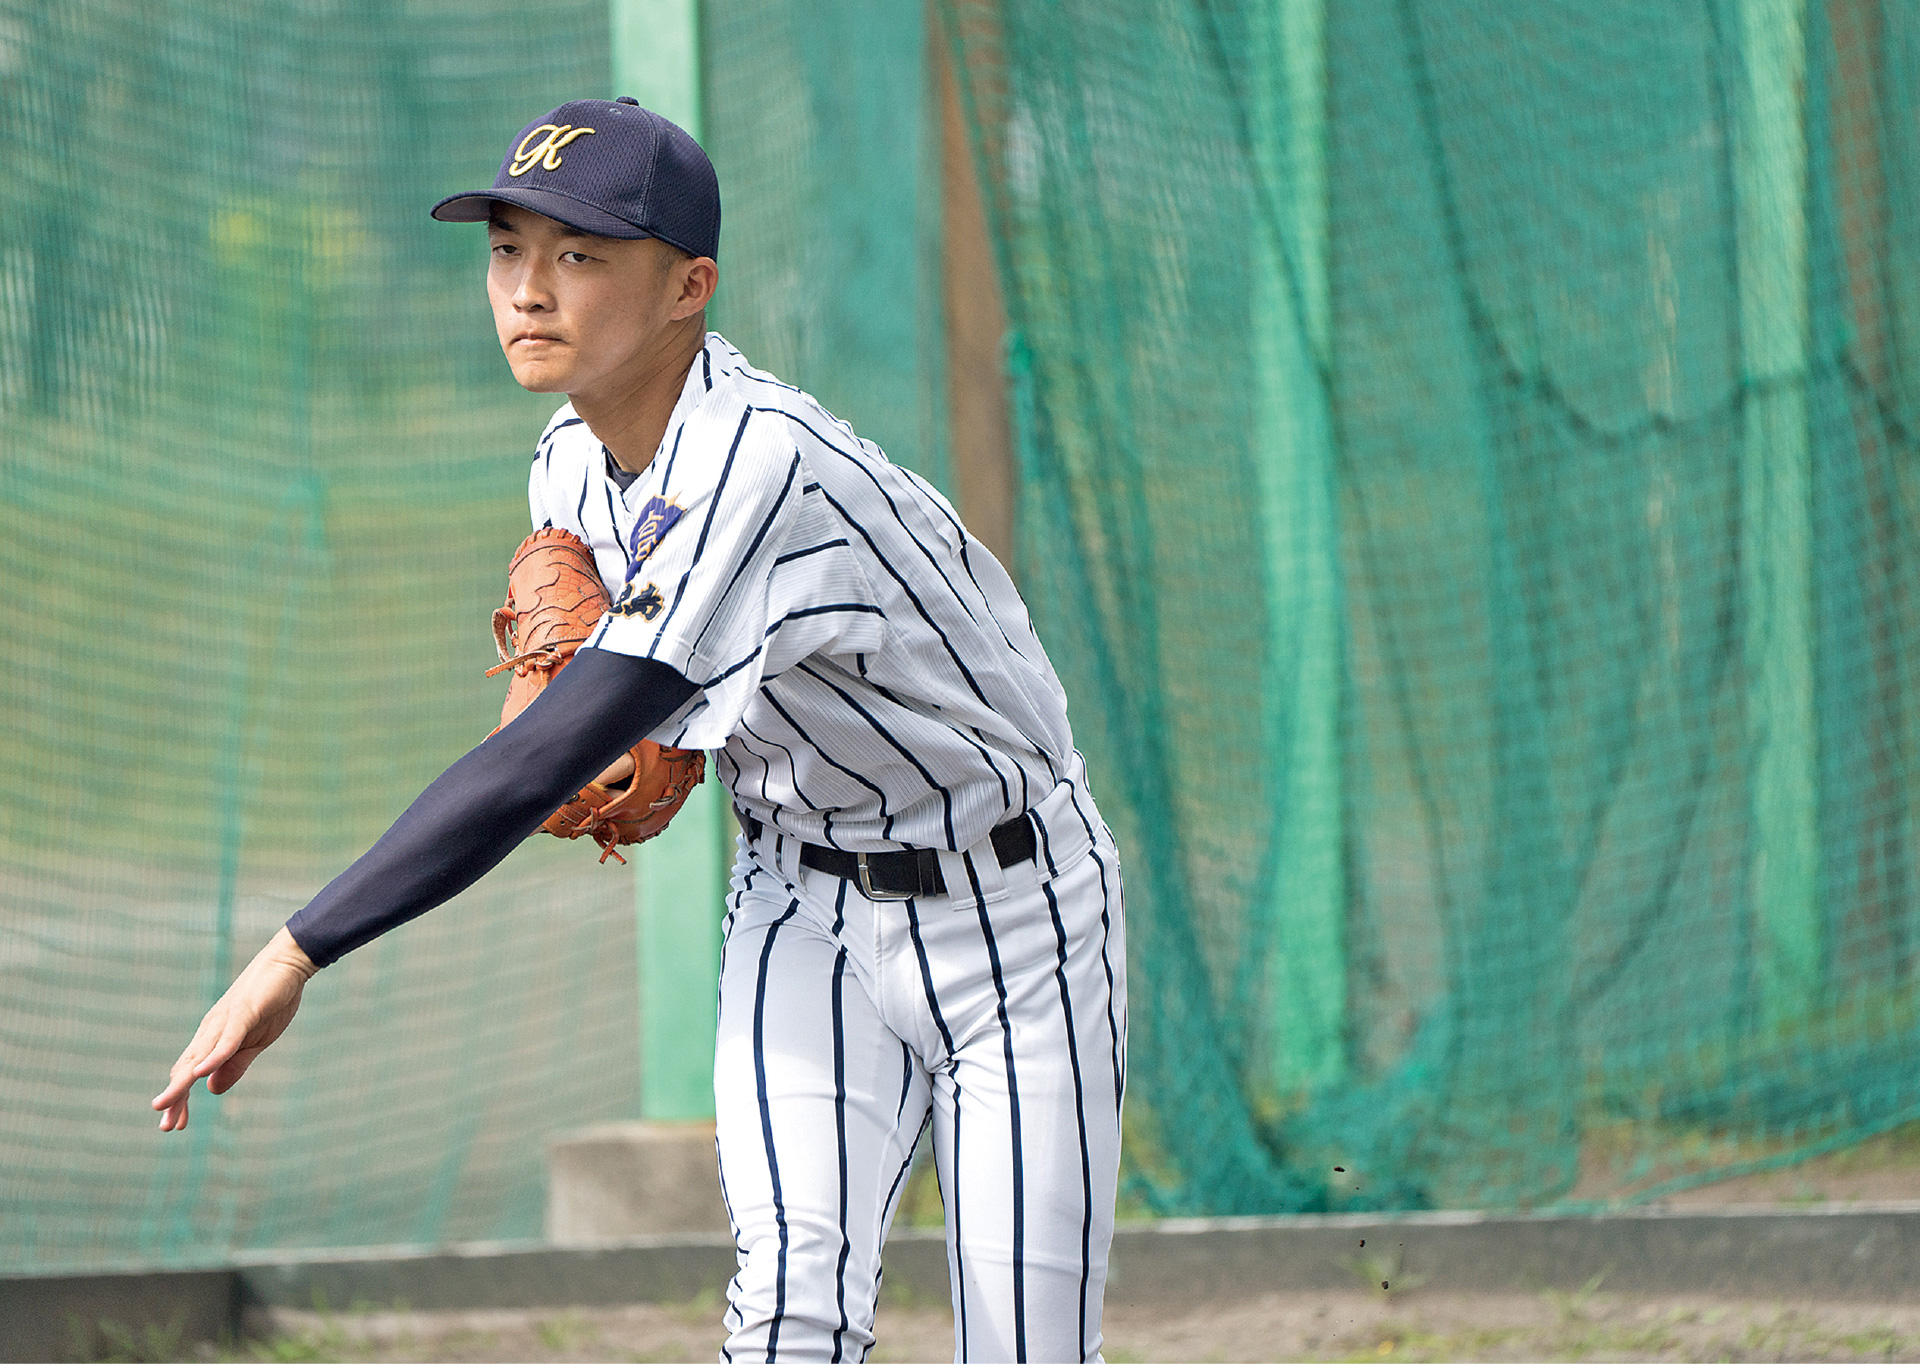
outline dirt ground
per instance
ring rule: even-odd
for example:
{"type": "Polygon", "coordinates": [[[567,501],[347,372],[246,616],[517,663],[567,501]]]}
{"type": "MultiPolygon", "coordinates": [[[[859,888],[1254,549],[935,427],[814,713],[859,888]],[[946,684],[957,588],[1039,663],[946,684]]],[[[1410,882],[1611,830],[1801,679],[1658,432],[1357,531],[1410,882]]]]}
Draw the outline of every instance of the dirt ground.
{"type": "MultiPolygon", "coordinates": [[[[1353,1360],[1879,1361],[1920,1359],[1920,1305],[1759,1302],[1590,1294],[1428,1295],[1417,1290],[1404,1296],[1361,1293],[1282,1295],[1174,1309],[1109,1305],[1105,1354],[1109,1361],[1290,1361],[1353,1360]]],[[[712,1361],[720,1343],[717,1302],[601,1310],[343,1315],[278,1314],[261,1337],[217,1356],[231,1361],[712,1361]]],[[[952,1317],[944,1307],[884,1304],[877,1327],[876,1361],[939,1361],[953,1358],[952,1317]]]]}

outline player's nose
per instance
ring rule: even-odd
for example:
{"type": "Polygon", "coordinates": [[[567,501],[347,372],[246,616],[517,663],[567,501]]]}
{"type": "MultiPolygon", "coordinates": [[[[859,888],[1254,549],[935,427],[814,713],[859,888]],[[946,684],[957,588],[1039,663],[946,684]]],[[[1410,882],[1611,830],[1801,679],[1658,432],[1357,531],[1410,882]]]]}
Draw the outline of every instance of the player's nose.
{"type": "Polygon", "coordinates": [[[519,273],[511,297],[515,309],[524,312],[548,310],[552,304],[551,292],[540,270],[535,266],[530,265],[519,273]]]}

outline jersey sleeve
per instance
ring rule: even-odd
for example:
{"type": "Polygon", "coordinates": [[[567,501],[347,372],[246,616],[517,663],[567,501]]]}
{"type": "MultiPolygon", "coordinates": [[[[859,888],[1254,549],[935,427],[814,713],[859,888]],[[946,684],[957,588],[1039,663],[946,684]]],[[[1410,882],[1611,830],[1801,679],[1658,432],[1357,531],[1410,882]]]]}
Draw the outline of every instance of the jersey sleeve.
{"type": "Polygon", "coordinates": [[[731,433],[710,430],[694,448],[708,453],[701,459],[679,451],[657,494],[640,507],[628,547],[631,563],[624,583],[587,645],[668,664],[700,689],[692,701],[650,737],[689,749],[724,746],[760,685],[809,655],[874,653],[885,638],[885,619],[871,585],[825,511],[804,459],[776,415],[750,410],[733,416],[731,433]]]}

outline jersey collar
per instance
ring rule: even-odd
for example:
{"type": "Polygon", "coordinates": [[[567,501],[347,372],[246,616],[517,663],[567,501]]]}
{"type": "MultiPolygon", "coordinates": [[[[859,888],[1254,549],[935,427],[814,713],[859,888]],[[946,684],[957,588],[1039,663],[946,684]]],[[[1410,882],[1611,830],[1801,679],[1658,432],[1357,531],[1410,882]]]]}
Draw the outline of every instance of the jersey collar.
{"type": "Polygon", "coordinates": [[[655,461],[662,459],[673,447],[675,439],[683,426],[718,383],[720,352],[728,345],[717,332],[709,331],[705,337],[701,351],[693,360],[654,457],[655,461]]]}

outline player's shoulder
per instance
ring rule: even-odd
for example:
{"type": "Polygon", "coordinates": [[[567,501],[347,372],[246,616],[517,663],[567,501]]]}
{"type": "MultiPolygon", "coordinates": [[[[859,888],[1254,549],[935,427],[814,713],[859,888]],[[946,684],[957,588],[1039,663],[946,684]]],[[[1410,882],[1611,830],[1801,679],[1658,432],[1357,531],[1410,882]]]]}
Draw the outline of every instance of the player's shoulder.
{"type": "Polygon", "coordinates": [[[710,333],[707,349],[729,391],[726,421],[736,423],[749,412],[763,456],[783,462],[796,458],[810,489],[822,491],[843,516],[878,519],[923,539],[928,531],[956,546],[966,533],[950,503],[933,485],[905,466],[892,462],[876,443],[859,435],[847,421],[836,416],[809,392],[751,364],[716,333],[710,333]]]}
{"type": "Polygon", "coordinates": [[[830,475],[843,463],[889,465],[886,457],[876,444],[859,436],[847,422],[835,416],[811,393],[753,365],[717,333],[710,333],[707,354],[714,366],[716,404],[712,405],[717,420],[731,430],[738,429],[760,452],[786,460],[797,453],[805,466],[830,475]]]}
{"type": "Polygon", "coordinates": [[[718,464],[742,467],[806,469],[817,445],[807,429],[823,427],[829,419],[813,411],[817,407],[806,393],[753,366],[717,333],[709,333],[707,346],[696,363],[696,379],[707,388],[690,421],[688,434],[707,449],[718,464]]]}

